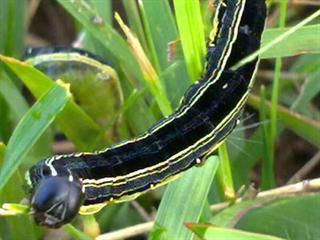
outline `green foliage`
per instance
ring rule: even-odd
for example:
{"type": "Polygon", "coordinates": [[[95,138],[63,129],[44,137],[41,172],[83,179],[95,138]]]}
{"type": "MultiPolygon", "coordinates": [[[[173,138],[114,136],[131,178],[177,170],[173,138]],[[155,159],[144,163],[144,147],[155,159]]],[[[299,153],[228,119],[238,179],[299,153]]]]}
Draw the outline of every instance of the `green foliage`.
{"type": "MultiPolygon", "coordinates": [[[[0,204],[8,202],[17,203],[28,196],[21,187],[25,185],[23,175],[29,167],[41,158],[52,154],[53,134],[62,133],[74,145],[77,151],[91,151],[140,134],[158,119],[172,111],[171,106],[176,107],[188,86],[202,74],[205,50],[205,37],[210,27],[208,1],[198,1],[164,0],[119,1],[125,12],[120,14],[143,48],[143,52],[135,52],[114,22],[113,1],[89,0],[58,0],[59,4],[76,20],[78,32],[85,33],[84,47],[106,58],[118,74],[119,93],[112,93],[110,83],[80,85],[76,75],[72,81],[71,93],[52,79],[30,65],[12,58],[19,58],[23,50],[26,24],[23,15],[26,11],[27,1],[1,0],[0,5],[0,165],[0,204]],[[146,55],[150,64],[145,70],[140,64],[146,55]],[[90,103],[88,108],[83,105],[83,98],[90,103]],[[106,114],[100,113],[103,106],[108,110],[106,114]],[[145,74],[150,69],[154,70],[154,75],[145,74]],[[29,96],[24,89],[28,90],[34,98],[29,96]],[[117,103],[113,109],[106,108],[117,103]]],[[[140,233],[150,232],[150,239],[210,239],[310,239],[318,239],[320,234],[317,224],[320,212],[317,207],[320,203],[319,195],[301,191],[304,185],[299,185],[301,196],[283,194],[275,189],[275,172],[274,165],[277,161],[276,145],[282,153],[290,150],[278,144],[285,129],[295,133],[303,141],[316,148],[320,147],[320,113],[318,104],[315,100],[320,91],[320,70],[319,20],[320,10],[310,7],[314,12],[311,17],[290,5],[286,8],[286,1],[280,1],[280,27],[270,25],[263,35],[260,69],[266,69],[273,64],[272,59],[277,58],[277,65],[270,75],[274,85],[263,83],[258,71],[256,86],[264,85],[261,92],[254,90],[247,103],[259,114],[261,122],[247,134],[244,120],[219,150],[219,156],[211,156],[203,166],[191,169],[166,187],[147,194],[138,199],[141,209],[133,209],[128,202],[106,207],[100,212],[88,218],[79,217],[71,224],[64,226],[59,234],[67,234],[76,239],[90,239],[104,233],[141,223],[143,219],[153,219],[152,209],[160,202],[155,218],[155,225],[144,229],[140,233]],[[249,185],[254,168],[262,162],[261,187],[271,191],[272,195],[254,198],[255,193],[239,191],[243,185],[249,185]],[[243,196],[242,201],[237,201],[238,195],[243,196]],[[220,205],[227,200],[231,203],[220,205]]],[[[33,223],[32,218],[26,215],[0,217],[0,239],[40,239],[44,238],[55,239],[47,231],[33,223]]],[[[124,228],[122,237],[131,231],[124,228]]],[[[279,8],[278,3],[272,3],[275,9],[279,8]]]]}

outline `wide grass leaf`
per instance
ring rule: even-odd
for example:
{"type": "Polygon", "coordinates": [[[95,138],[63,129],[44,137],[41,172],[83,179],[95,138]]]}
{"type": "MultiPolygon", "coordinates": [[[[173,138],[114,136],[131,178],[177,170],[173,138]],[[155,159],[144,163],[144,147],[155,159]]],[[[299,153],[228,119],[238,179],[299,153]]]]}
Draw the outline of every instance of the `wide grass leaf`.
{"type": "MultiPolygon", "coordinates": [[[[320,32],[320,24],[316,25],[312,25],[303,27],[299,29],[293,33],[289,37],[275,45],[270,49],[262,54],[261,57],[264,58],[287,57],[301,54],[320,53],[319,34],[314,34],[320,32]]],[[[262,45],[266,45],[274,39],[286,32],[291,28],[278,28],[276,29],[266,29],[263,36],[262,41],[262,45]]]]}
{"type": "Polygon", "coordinates": [[[211,225],[201,224],[190,224],[186,225],[201,239],[210,240],[281,240],[282,238],[259,234],[232,229],[216,227],[211,225]]]}
{"type": "MultiPolygon", "coordinates": [[[[80,150],[87,150],[88,143],[94,140],[99,132],[99,127],[70,97],[67,102],[66,106],[57,119],[58,126],[65,134],[76,146],[80,150]]],[[[23,82],[26,86],[37,99],[49,89],[49,88],[53,86],[54,82],[42,73],[33,67],[23,62],[18,61],[18,60],[0,55],[0,61],[4,62],[23,82]]]]}
{"type": "Polygon", "coordinates": [[[320,235],[319,220],[320,216],[320,212],[317,210],[320,203],[320,199],[319,194],[310,194],[312,195],[298,196],[291,198],[281,199],[257,208],[253,208],[245,214],[242,214],[241,217],[235,227],[247,231],[252,231],[266,234],[270,234],[288,239],[295,240],[305,239],[312,240],[319,239],[320,235]]]}
{"type": "Polygon", "coordinates": [[[9,140],[7,150],[5,156],[5,160],[0,173],[0,190],[2,189],[23,160],[33,145],[50,125],[61,111],[67,102],[67,101],[70,96],[65,87],[56,84],[50,88],[48,92],[37,101],[21,120],[9,140]]]}
{"type": "Polygon", "coordinates": [[[207,200],[207,196],[216,171],[218,166],[218,159],[215,155],[208,159],[204,166],[198,168],[194,167],[185,173],[177,180],[168,186],[163,197],[156,216],[155,225],[152,231],[150,239],[154,240],[159,239],[193,239],[192,233],[185,228],[184,223],[187,222],[198,222],[202,213],[203,208],[207,200]]]}

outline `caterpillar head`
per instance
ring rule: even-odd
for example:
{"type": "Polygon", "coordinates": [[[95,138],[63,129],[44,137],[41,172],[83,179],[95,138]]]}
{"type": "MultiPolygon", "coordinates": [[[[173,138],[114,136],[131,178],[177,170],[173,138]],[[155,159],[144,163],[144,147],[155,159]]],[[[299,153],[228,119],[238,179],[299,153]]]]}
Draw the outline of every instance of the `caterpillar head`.
{"type": "Polygon", "coordinates": [[[51,170],[44,164],[37,165],[29,171],[29,182],[32,188],[31,205],[31,211],[37,224],[53,228],[58,228],[65,224],[70,222],[77,214],[83,202],[84,196],[81,183],[78,179],[69,174],[66,174],[64,169],[55,169],[55,172],[51,170]]]}

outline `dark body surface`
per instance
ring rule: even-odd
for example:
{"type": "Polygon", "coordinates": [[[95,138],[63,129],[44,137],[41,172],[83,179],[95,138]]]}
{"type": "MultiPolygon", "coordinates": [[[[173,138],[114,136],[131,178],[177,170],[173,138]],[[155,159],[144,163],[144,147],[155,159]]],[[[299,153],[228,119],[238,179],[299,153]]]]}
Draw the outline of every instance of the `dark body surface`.
{"type": "Polygon", "coordinates": [[[69,155],[53,157],[42,161],[30,169],[30,179],[33,186],[37,186],[41,179],[45,175],[44,170],[54,168],[58,176],[72,174],[73,177],[83,180],[84,192],[84,205],[88,205],[106,202],[149,189],[162,183],[171,177],[191,167],[213,147],[217,146],[234,128],[239,117],[252,84],[254,73],[258,59],[232,71],[231,67],[245,57],[259,49],[266,13],[265,0],[259,0],[235,1],[225,0],[226,7],[221,4],[218,13],[218,27],[217,36],[208,48],[206,72],[200,81],[189,88],[185,95],[180,107],[171,115],[155,124],[143,135],[135,139],[99,152],[69,155]],[[238,4],[245,3],[244,7],[241,12],[238,4]],[[235,19],[240,21],[236,27],[235,19]],[[237,19],[234,14],[239,14],[237,19]]]}

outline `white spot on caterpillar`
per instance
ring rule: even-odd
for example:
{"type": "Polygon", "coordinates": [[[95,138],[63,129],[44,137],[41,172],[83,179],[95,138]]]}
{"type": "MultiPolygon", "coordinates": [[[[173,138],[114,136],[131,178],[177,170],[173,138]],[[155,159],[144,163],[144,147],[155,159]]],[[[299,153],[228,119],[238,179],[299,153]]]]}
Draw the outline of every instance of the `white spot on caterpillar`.
{"type": "Polygon", "coordinates": [[[197,164],[200,164],[201,163],[201,159],[199,158],[197,158],[196,161],[197,164]]]}
{"type": "Polygon", "coordinates": [[[228,83],[227,83],[223,85],[222,89],[224,89],[228,88],[228,83]]]}
{"type": "Polygon", "coordinates": [[[154,184],[150,184],[150,188],[151,190],[155,189],[155,185],[154,184]]]}
{"type": "Polygon", "coordinates": [[[74,179],[71,173],[68,178],[69,182],[73,182],[74,179]]]}
{"type": "Polygon", "coordinates": [[[239,125],[241,121],[239,120],[241,119],[237,119],[236,124],[239,125]]]}

